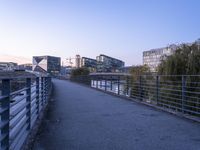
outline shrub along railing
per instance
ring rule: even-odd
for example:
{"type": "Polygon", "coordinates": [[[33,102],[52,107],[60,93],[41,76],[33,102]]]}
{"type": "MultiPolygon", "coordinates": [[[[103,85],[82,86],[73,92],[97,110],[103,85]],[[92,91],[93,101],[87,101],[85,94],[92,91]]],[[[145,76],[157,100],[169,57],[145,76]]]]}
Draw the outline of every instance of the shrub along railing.
{"type": "Polygon", "coordinates": [[[1,92],[0,97],[0,119],[1,117],[0,126],[1,131],[0,136],[0,143],[1,141],[0,150],[20,150],[22,147],[28,136],[31,132],[37,120],[47,105],[49,96],[51,89],[51,77],[46,77],[25,76],[16,78],[0,77],[1,92]]]}
{"type": "Polygon", "coordinates": [[[200,76],[186,75],[170,75],[166,76],[160,75],[153,75],[131,76],[130,74],[114,73],[94,73],[87,76],[80,76],[73,79],[73,81],[79,82],[101,90],[114,93],[118,95],[121,95],[139,100],[143,102],[152,104],[162,108],[167,108],[166,110],[179,113],[181,114],[185,114],[199,118],[200,116],[200,76]]]}

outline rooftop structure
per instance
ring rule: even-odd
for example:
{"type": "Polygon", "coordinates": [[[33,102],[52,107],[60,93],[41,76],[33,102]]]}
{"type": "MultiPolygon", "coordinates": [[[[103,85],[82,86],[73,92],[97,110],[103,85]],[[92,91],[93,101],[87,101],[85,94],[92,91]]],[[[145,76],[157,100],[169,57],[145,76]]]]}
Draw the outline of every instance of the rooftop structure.
{"type": "Polygon", "coordinates": [[[48,73],[52,75],[56,75],[60,73],[61,63],[61,59],[60,57],[48,56],[33,56],[33,71],[48,73]]]}

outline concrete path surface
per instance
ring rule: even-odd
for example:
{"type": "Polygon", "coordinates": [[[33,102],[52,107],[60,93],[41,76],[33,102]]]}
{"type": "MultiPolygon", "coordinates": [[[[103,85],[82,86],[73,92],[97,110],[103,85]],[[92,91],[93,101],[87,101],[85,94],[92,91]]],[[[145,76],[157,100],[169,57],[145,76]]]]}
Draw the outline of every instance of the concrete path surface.
{"type": "Polygon", "coordinates": [[[33,148],[35,150],[200,150],[200,124],[180,118],[144,105],[126,100],[83,86],[67,81],[57,80],[53,80],[54,86],[54,94],[46,117],[42,124],[33,148]]]}

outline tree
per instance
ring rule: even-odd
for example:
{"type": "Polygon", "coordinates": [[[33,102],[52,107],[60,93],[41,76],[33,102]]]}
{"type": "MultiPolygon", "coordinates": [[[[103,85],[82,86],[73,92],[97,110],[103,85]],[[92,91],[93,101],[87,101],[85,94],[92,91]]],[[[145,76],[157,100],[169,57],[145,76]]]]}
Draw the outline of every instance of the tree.
{"type": "Polygon", "coordinates": [[[90,77],[88,76],[90,72],[88,68],[80,68],[76,69],[72,71],[70,79],[73,81],[81,83],[88,85],[90,85],[90,77]]]}
{"type": "Polygon", "coordinates": [[[184,44],[179,47],[174,53],[174,54],[163,59],[162,59],[161,63],[158,68],[158,74],[163,75],[196,75],[200,73],[200,52],[200,48],[198,44],[195,43],[191,45],[192,46],[184,44]]]}
{"type": "Polygon", "coordinates": [[[72,70],[71,77],[76,77],[80,76],[89,75],[90,72],[88,68],[79,68],[72,70]]]}
{"type": "MultiPolygon", "coordinates": [[[[167,76],[162,76],[162,80],[159,81],[163,84],[163,85],[160,86],[161,92],[166,94],[164,95],[168,97],[172,98],[171,99],[171,104],[175,105],[175,106],[179,107],[183,104],[181,100],[183,99],[182,94],[182,87],[184,86],[185,88],[185,97],[184,104],[187,109],[196,112],[194,111],[199,111],[200,104],[200,100],[198,98],[200,91],[199,87],[200,85],[199,78],[200,80],[199,76],[195,76],[200,74],[200,45],[196,43],[195,43],[191,45],[186,45],[184,44],[179,47],[175,52],[174,54],[163,59],[161,63],[158,68],[158,73],[161,75],[169,75],[167,76]],[[165,87],[164,88],[164,84],[169,85],[171,90],[166,91],[165,89],[169,87],[165,87]],[[183,85],[183,80],[184,82],[186,85],[183,85]],[[190,75],[188,76],[182,76],[184,75],[190,75]],[[175,76],[170,76],[173,75],[175,76]]],[[[167,103],[170,101],[168,98],[167,103]]]]}
{"type": "MultiPolygon", "coordinates": [[[[143,88],[141,85],[141,84],[145,84],[146,80],[146,78],[152,78],[152,76],[149,76],[147,77],[143,75],[150,75],[150,68],[146,65],[140,65],[138,66],[133,66],[130,70],[130,74],[132,75],[131,80],[131,96],[135,98],[135,97],[137,98],[141,96],[141,94],[145,94],[141,92],[143,91],[143,88]]],[[[144,91],[148,91],[147,89],[144,91]]]]}

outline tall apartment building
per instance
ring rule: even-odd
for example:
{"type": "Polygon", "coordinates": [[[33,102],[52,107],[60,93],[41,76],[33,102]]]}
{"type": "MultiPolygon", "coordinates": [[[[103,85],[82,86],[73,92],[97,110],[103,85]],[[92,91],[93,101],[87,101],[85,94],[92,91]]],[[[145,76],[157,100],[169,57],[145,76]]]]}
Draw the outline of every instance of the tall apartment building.
{"type": "Polygon", "coordinates": [[[60,57],[48,56],[33,56],[33,65],[32,67],[33,71],[41,72],[46,73],[48,73],[52,75],[56,75],[60,73],[61,65],[61,59],[60,57]]]}
{"type": "Polygon", "coordinates": [[[80,55],[76,55],[75,60],[75,66],[76,68],[80,68],[81,66],[81,59],[80,55]]]}
{"type": "Polygon", "coordinates": [[[118,71],[121,67],[124,67],[125,63],[122,61],[118,59],[107,56],[103,54],[102,54],[98,56],[97,57],[97,72],[114,72],[118,71]]]}
{"type": "Polygon", "coordinates": [[[144,51],[143,54],[143,65],[145,65],[145,64],[149,66],[151,72],[157,72],[157,68],[159,65],[162,59],[167,56],[172,55],[174,53],[178,46],[174,44],[172,45],[171,45],[167,47],[160,48],[154,49],[148,51],[144,51]]]}

